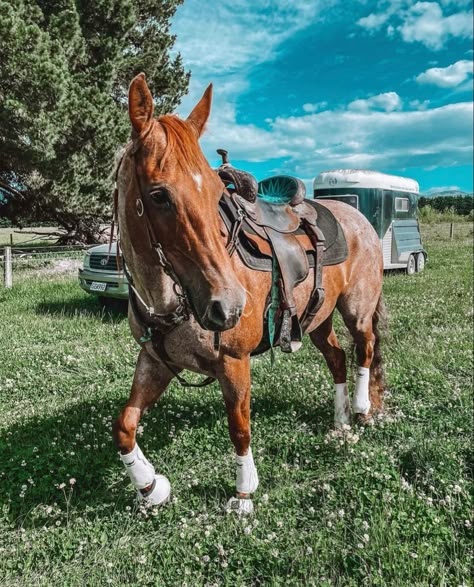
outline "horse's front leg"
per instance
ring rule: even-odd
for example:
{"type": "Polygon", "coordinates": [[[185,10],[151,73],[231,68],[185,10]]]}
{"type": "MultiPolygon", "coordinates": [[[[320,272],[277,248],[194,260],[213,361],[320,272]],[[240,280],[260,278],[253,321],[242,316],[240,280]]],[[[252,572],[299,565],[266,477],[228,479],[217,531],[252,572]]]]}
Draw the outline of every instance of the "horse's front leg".
{"type": "Polygon", "coordinates": [[[219,375],[219,381],[222,389],[227,412],[230,437],[236,451],[236,497],[230,498],[226,509],[245,514],[253,512],[253,506],[250,496],[257,489],[259,481],[250,446],[250,392],[251,388],[250,373],[250,356],[240,359],[225,357],[222,371],[219,375]]]}
{"type": "Polygon", "coordinates": [[[113,426],[113,437],[121,459],[138,494],[139,499],[153,505],[158,505],[168,501],[170,493],[170,483],[165,476],[156,474],[153,465],[147,460],[136,441],[136,432],[141,417],[146,409],[152,406],[166,389],[173,377],[172,373],[163,365],[152,358],[143,348],[138,358],[129,399],[113,426]]]}

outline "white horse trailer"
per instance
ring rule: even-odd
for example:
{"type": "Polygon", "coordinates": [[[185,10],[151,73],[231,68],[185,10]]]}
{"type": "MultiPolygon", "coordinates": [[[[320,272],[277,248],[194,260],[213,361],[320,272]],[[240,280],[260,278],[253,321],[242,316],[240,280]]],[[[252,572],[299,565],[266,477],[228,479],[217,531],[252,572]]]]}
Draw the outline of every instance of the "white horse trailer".
{"type": "Polygon", "coordinates": [[[427,256],[422,244],[417,216],[419,188],[417,181],[408,178],[395,176],[368,170],[338,169],[320,173],[313,181],[314,199],[330,199],[343,202],[356,208],[369,220],[379,236],[383,254],[384,269],[394,269],[405,268],[408,274],[423,271],[427,256]]]}

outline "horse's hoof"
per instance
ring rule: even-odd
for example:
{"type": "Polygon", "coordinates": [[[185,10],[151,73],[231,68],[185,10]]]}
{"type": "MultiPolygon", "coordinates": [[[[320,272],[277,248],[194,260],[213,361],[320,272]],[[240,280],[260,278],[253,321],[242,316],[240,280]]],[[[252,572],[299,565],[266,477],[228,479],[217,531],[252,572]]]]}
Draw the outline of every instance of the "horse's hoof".
{"type": "Polygon", "coordinates": [[[226,506],[225,510],[228,514],[232,512],[240,515],[249,515],[253,513],[254,509],[252,500],[248,498],[241,498],[231,497],[226,506]]]}
{"type": "Polygon", "coordinates": [[[170,482],[165,476],[156,474],[155,479],[150,489],[144,493],[141,490],[137,490],[139,501],[151,506],[162,505],[168,502],[170,498],[171,490],[170,482]]]}

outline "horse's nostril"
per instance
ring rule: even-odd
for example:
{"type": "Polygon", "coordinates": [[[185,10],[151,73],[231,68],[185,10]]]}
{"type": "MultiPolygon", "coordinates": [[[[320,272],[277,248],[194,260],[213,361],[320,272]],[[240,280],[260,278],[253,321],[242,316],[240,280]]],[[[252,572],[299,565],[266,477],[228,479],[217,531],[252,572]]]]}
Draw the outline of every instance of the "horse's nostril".
{"type": "Polygon", "coordinates": [[[227,317],[226,313],[224,309],[223,305],[220,300],[215,300],[211,305],[209,313],[209,317],[214,323],[219,324],[225,324],[227,317]]]}

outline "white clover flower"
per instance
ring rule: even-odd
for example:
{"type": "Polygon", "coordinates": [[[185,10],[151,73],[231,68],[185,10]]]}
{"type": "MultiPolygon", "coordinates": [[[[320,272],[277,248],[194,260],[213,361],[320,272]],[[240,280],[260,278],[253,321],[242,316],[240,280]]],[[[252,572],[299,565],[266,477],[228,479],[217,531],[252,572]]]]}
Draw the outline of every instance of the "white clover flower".
{"type": "Polygon", "coordinates": [[[366,543],[370,542],[369,541],[369,535],[365,533],[363,536],[363,541],[366,543]]]}
{"type": "Polygon", "coordinates": [[[141,564],[145,564],[146,562],[146,557],[147,556],[143,555],[138,558],[138,562],[141,564]]]}
{"type": "Polygon", "coordinates": [[[65,483],[60,483],[62,484],[59,484],[58,488],[62,490],[63,489],[67,486],[66,485],[65,483]]]}
{"type": "Polygon", "coordinates": [[[311,554],[313,553],[313,550],[311,546],[308,546],[306,549],[306,554],[310,555],[311,554]]]}
{"type": "Polygon", "coordinates": [[[76,479],[74,478],[70,478],[69,480],[69,484],[72,486],[76,484],[76,479]]]}
{"type": "Polygon", "coordinates": [[[252,531],[252,528],[250,526],[246,526],[244,529],[244,533],[247,535],[250,535],[252,531]]]}

